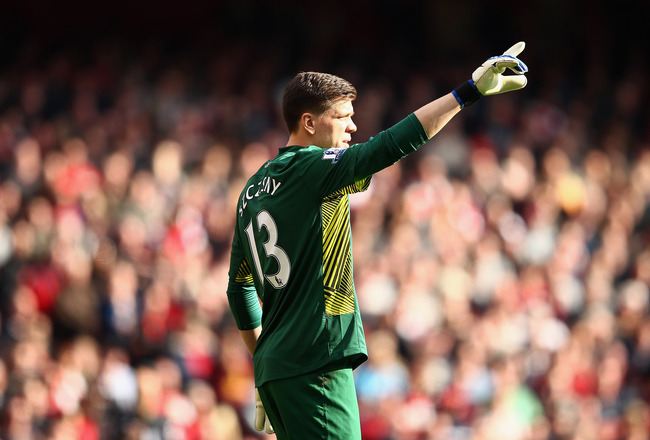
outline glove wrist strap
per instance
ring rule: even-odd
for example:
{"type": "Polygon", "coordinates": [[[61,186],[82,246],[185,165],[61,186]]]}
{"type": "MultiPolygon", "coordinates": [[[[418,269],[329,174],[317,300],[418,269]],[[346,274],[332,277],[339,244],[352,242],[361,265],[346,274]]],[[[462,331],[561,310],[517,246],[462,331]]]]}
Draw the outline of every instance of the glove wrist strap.
{"type": "Polygon", "coordinates": [[[482,96],[476,87],[472,79],[468,81],[464,82],[451,92],[459,103],[462,109],[469,106],[475,102],[482,96]]]}

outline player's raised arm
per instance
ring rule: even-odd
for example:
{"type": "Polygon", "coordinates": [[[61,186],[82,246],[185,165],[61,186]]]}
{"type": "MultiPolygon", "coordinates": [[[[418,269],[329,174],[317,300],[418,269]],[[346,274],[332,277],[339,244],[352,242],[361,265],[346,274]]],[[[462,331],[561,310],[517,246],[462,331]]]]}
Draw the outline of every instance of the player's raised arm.
{"type": "Polygon", "coordinates": [[[491,57],[473,72],[471,79],[462,84],[450,93],[435,100],[415,111],[416,116],[424,128],[429,138],[435,135],[455,115],[463,108],[469,106],[483,96],[498,94],[521,89],[527,84],[527,79],[524,74],[528,71],[527,66],[517,57],[525,48],[525,42],[518,42],[499,56],[491,57]],[[516,75],[503,75],[508,68],[516,75]]]}

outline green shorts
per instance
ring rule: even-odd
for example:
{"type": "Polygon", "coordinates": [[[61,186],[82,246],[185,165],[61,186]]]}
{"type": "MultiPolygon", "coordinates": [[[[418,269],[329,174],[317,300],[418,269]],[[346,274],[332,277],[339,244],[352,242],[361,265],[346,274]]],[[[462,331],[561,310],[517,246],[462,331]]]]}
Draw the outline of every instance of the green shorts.
{"type": "Polygon", "coordinates": [[[359,411],[352,370],[348,368],[324,373],[311,373],[295,377],[267,382],[258,389],[261,398],[270,421],[275,431],[278,440],[361,440],[359,411]]]}

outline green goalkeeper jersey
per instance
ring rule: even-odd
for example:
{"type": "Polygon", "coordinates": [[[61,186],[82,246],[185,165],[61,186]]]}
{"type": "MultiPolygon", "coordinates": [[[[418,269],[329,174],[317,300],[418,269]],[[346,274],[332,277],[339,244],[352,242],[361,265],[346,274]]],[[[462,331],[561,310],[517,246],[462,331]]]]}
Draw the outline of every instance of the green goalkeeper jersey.
{"type": "Polygon", "coordinates": [[[256,387],[266,382],[329,368],[356,367],[367,359],[365,339],[353,281],[352,242],[350,220],[349,195],[369,188],[371,174],[389,166],[413,151],[427,141],[426,133],[415,116],[410,116],[366,142],[354,145],[347,149],[324,149],[314,146],[305,147],[291,146],[281,148],[275,158],[265,163],[247,182],[237,204],[236,225],[232,248],[227,292],[230,306],[239,330],[249,330],[263,325],[253,356],[256,387]]]}

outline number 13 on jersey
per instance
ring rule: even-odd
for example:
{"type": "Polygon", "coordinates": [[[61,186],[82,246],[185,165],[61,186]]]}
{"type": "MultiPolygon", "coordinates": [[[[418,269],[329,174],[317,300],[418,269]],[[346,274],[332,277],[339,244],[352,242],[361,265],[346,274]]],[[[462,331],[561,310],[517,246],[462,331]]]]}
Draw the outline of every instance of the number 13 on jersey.
{"type": "Polygon", "coordinates": [[[263,210],[258,213],[256,218],[257,228],[257,232],[261,232],[263,227],[268,235],[268,239],[264,242],[263,247],[265,255],[264,259],[274,258],[278,266],[277,273],[269,275],[263,274],[261,260],[257,250],[253,219],[249,223],[245,229],[251,251],[252,258],[260,281],[265,278],[276,289],[283,288],[287,283],[289,279],[291,270],[291,264],[287,254],[281,247],[277,246],[278,236],[278,229],[275,221],[268,211],[263,210]]]}

